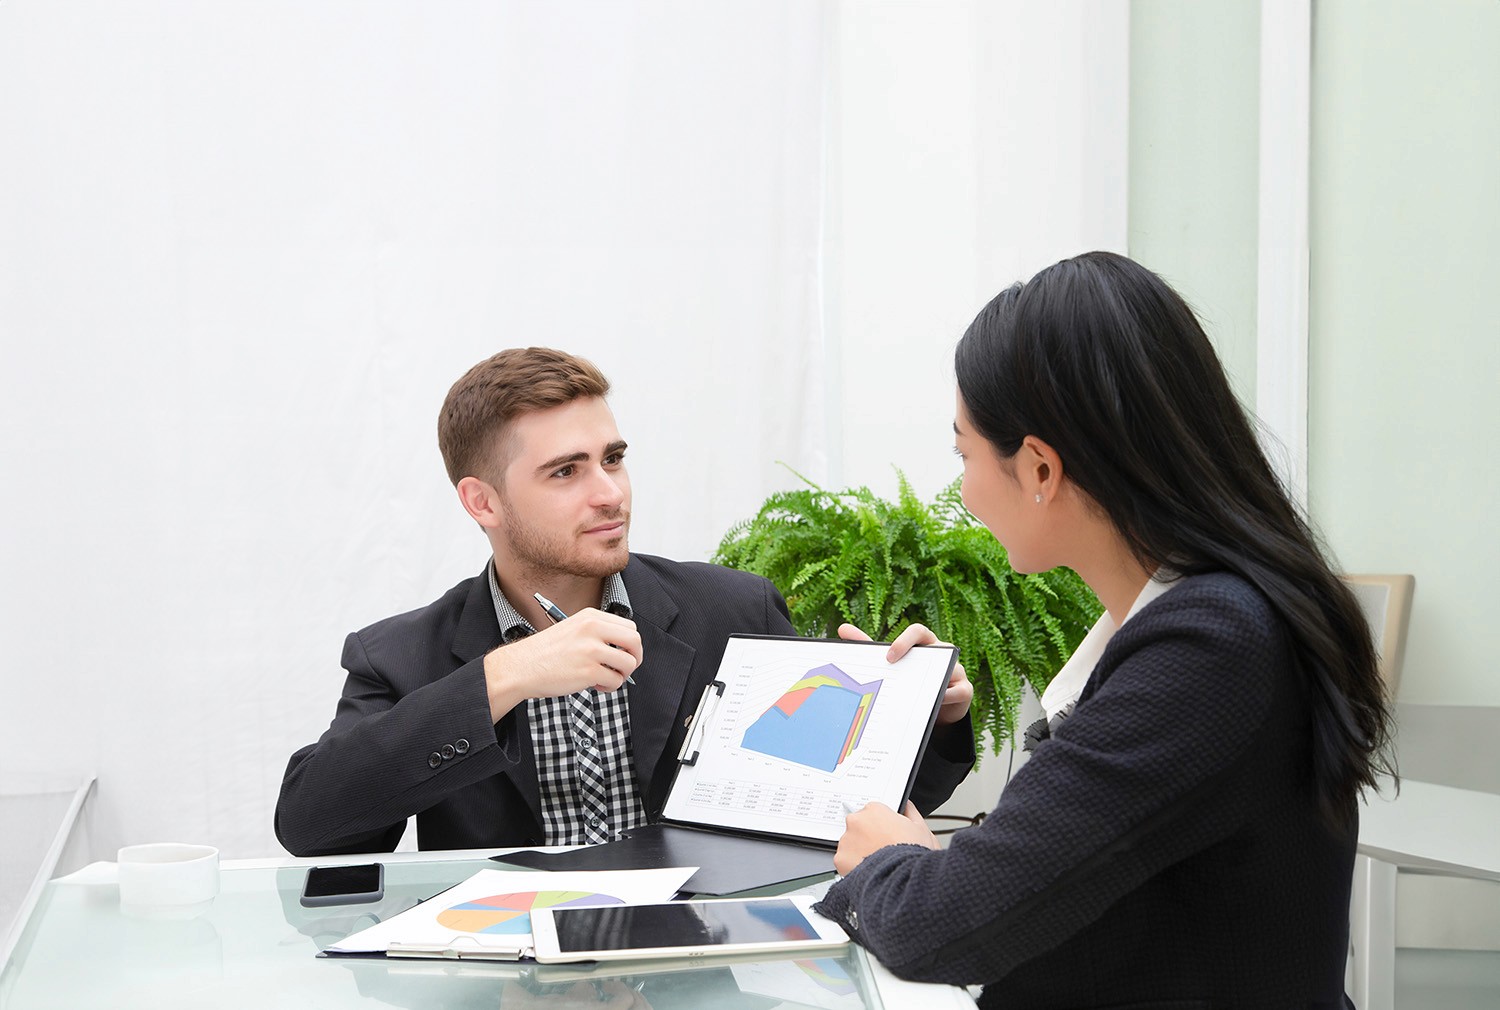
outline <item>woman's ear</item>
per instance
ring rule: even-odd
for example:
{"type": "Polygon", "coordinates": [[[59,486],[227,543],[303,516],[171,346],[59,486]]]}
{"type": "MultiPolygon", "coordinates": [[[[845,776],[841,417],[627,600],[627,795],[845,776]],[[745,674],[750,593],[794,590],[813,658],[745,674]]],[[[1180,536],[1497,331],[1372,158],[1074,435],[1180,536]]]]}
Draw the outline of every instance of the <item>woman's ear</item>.
{"type": "Polygon", "coordinates": [[[1043,504],[1055,498],[1061,488],[1063,468],[1060,456],[1048,443],[1033,435],[1026,435],[1016,455],[1017,477],[1027,494],[1040,497],[1039,504],[1043,504]]]}

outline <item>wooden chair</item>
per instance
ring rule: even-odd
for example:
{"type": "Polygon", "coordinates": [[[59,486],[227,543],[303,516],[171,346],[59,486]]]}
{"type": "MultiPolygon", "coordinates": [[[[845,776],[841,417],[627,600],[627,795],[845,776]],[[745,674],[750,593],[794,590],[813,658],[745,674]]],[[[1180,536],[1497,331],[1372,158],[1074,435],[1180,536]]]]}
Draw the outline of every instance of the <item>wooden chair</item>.
{"type": "Polygon", "coordinates": [[[1345,574],[1343,579],[1353,591],[1370,625],[1376,648],[1381,676],[1387,688],[1387,696],[1393,703],[1397,696],[1416,577],[1409,574],[1345,574]]]}

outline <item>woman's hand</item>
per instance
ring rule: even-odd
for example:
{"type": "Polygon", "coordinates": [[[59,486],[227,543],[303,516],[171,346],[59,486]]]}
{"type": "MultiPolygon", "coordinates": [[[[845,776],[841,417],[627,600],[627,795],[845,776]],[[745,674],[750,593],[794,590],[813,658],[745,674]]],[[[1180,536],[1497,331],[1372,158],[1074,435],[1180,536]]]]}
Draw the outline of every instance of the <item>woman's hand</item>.
{"type": "MultiPolygon", "coordinates": [[[[960,721],[968,714],[973,696],[973,688],[961,663],[955,662],[936,720],[938,725],[949,725],[960,721]]],[[[906,628],[892,643],[886,655],[887,662],[893,663],[902,658],[912,647],[920,645],[951,645],[940,641],[932,631],[922,624],[913,624],[906,628]]],[[[838,629],[838,636],[843,639],[857,641],[872,641],[870,636],[852,624],[844,623],[838,629]]]]}
{"type": "Polygon", "coordinates": [[[908,843],[921,845],[931,849],[939,849],[939,843],[914,805],[909,801],[902,816],[881,803],[870,803],[860,810],[846,815],[846,831],[841,838],[834,859],[836,870],[841,874],[848,874],[869,854],[887,845],[908,843]]]}

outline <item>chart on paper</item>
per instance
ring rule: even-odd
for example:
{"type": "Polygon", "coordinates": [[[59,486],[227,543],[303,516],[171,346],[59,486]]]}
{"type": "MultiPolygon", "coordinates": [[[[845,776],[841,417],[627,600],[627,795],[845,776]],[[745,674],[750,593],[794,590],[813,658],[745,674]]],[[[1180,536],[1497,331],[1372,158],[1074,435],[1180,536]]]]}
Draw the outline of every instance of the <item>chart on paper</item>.
{"type": "Polygon", "coordinates": [[[452,905],[437,913],[436,920],[440,926],[457,931],[479,933],[530,934],[530,913],[533,909],[548,907],[565,908],[623,904],[623,900],[615,896],[584,891],[529,891],[475,897],[452,905]]]}
{"type": "Polygon", "coordinates": [[[898,664],[887,664],[885,646],[814,639],[736,638],[731,638],[717,677],[723,690],[708,699],[692,742],[696,757],[679,775],[665,812],[670,819],[834,840],[842,833],[847,802],[859,806],[874,799],[895,806],[902,797],[952,659],[952,650],[914,650],[898,664]]]}
{"type": "Polygon", "coordinates": [[[745,731],[740,743],[742,748],[828,772],[836,771],[859,743],[881,687],[881,680],[860,683],[830,662],[808,671],[777,699],[745,731]]]}
{"type": "Polygon", "coordinates": [[[481,870],[441,894],[350,935],[326,949],[333,954],[381,953],[394,950],[450,957],[454,949],[497,955],[510,960],[532,945],[531,915],[536,909],[652,903],[668,900],[683,887],[696,868],[678,867],[643,870],[556,872],[481,870]]]}

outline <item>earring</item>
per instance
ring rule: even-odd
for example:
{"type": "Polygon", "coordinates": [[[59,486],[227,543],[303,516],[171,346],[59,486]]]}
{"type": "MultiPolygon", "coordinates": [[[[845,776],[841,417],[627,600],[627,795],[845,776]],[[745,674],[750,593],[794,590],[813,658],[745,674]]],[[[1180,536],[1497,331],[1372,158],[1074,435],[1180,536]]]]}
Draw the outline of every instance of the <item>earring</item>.
{"type": "Polygon", "coordinates": [[[1035,495],[1035,502],[1040,505],[1043,501],[1043,496],[1039,493],[1035,495]]]}

